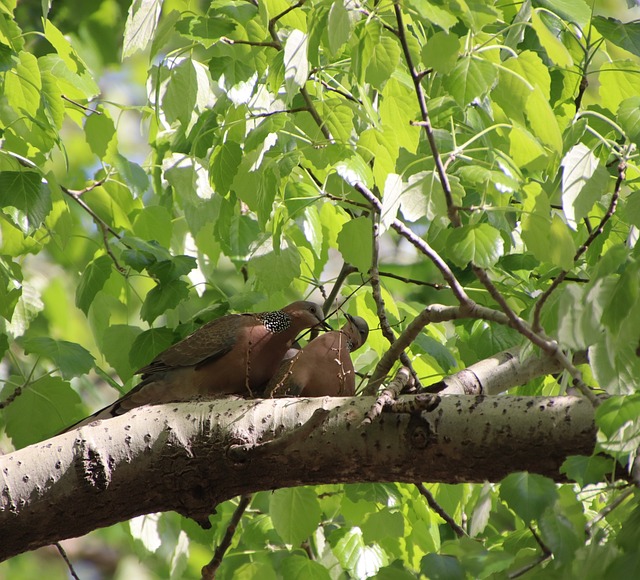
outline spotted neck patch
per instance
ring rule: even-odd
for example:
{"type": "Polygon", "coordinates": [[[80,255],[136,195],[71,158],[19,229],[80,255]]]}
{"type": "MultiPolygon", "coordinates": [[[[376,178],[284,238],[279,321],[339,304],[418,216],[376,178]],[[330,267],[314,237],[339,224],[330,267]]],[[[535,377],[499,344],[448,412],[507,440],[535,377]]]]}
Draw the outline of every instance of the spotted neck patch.
{"type": "Polygon", "coordinates": [[[273,312],[258,313],[256,316],[271,333],[279,333],[285,331],[291,326],[292,320],[289,315],[282,311],[271,311],[273,312]]]}

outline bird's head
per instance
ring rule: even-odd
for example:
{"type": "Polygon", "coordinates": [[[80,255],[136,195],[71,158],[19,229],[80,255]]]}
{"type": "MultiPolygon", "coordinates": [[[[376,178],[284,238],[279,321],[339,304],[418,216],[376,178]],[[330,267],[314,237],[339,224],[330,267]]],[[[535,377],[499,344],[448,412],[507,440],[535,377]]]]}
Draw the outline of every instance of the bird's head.
{"type": "Polygon", "coordinates": [[[353,347],[351,349],[352,352],[358,349],[366,342],[369,332],[369,328],[366,320],[361,317],[345,314],[347,322],[341,330],[348,336],[353,347]]]}
{"type": "Polygon", "coordinates": [[[325,322],[325,318],[323,310],[319,304],[309,301],[297,301],[283,308],[283,312],[287,313],[291,318],[295,327],[300,330],[307,328],[311,328],[319,326],[327,330],[332,330],[330,326],[325,322]]]}

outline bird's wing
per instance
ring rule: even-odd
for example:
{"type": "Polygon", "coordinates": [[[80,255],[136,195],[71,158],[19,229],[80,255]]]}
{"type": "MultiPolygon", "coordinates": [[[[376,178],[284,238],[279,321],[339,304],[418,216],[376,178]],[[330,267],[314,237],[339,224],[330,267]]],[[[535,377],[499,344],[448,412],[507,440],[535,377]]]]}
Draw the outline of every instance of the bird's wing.
{"type": "Polygon", "coordinates": [[[187,337],[161,353],[149,364],[138,370],[135,374],[142,374],[143,378],[148,375],[162,372],[181,367],[192,366],[198,367],[211,362],[223,356],[232,350],[237,341],[239,330],[244,326],[251,323],[251,318],[256,318],[249,314],[231,314],[212,321],[204,325],[187,337]]]}

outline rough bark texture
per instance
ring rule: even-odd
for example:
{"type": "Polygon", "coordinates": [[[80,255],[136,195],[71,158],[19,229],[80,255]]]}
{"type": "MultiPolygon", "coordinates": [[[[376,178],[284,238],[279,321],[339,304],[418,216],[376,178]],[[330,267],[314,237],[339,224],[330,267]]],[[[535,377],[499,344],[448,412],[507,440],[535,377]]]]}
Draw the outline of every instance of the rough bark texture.
{"type": "Polygon", "coordinates": [[[446,396],[433,412],[385,413],[370,425],[359,427],[366,413],[376,401],[374,397],[309,399],[223,400],[142,407],[122,416],[83,427],[0,458],[0,559],[147,513],[173,510],[204,523],[219,502],[242,494],[288,486],[343,482],[467,482],[498,481],[509,473],[521,470],[539,473],[561,482],[559,467],[568,455],[592,453],[596,437],[593,408],[587,401],[574,397],[496,397],[446,396]]]}

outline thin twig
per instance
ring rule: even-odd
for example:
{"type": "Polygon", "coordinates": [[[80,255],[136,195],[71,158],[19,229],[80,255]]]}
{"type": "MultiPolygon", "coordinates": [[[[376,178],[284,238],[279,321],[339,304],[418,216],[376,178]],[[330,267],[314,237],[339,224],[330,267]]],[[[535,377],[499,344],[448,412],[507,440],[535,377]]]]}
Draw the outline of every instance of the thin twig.
{"type": "Polygon", "coordinates": [[[409,71],[412,78],[421,114],[421,125],[424,129],[429,143],[437,173],[445,196],[448,216],[452,224],[456,227],[460,225],[460,218],[456,207],[453,201],[452,189],[437,146],[435,137],[427,107],[425,95],[421,83],[422,76],[415,69],[406,36],[401,7],[397,0],[394,3],[394,9],[398,28],[397,32],[409,71]]]}
{"type": "Polygon", "coordinates": [[[386,277],[398,280],[408,284],[414,284],[418,285],[427,286],[435,290],[446,290],[450,288],[445,285],[423,281],[401,276],[393,273],[380,271],[379,274],[382,277],[386,277]]]}
{"type": "Polygon", "coordinates": [[[419,482],[415,484],[420,493],[426,500],[430,508],[440,516],[452,529],[458,537],[463,537],[468,535],[466,531],[441,507],[429,490],[425,487],[423,483],[419,482]]]}
{"type": "Polygon", "coordinates": [[[324,314],[327,315],[330,309],[347,277],[351,274],[357,271],[357,268],[346,262],[344,262],[340,271],[335,281],[332,289],[329,295],[325,301],[323,307],[324,314]]]}
{"type": "Polygon", "coordinates": [[[61,95],[61,98],[90,114],[95,114],[100,115],[104,114],[102,112],[96,109],[93,109],[65,96],[66,95],[61,95]]]}
{"type": "Polygon", "coordinates": [[[68,557],[67,553],[59,542],[57,542],[53,545],[56,547],[67,566],[70,574],[74,580],[80,580],[71,562],[68,557]]]}
{"type": "Polygon", "coordinates": [[[80,190],[74,190],[61,186],[61,190],[70,197],[76,201],[92,218],[101,231],[103,239],[105,250],[113,262],[115,267],[123,276],[127,276],[127,271],[119,262],[112,250],[108,238],[109,233],[120,240],[122,236],[101,218],[82,198],[83,195],[102,185],[108,177],[108,175],[80,190]]]}
{"type": "MultiPolygon", "coordinates": [[[[597,227],[593,229],[587,239],[578,249],[575,254],[573,259],[574,263],[586,252],[596,238],[604,231],[604,227],[614,213],[616,208],[620,193],[621,187],[626,175],[626,162],[623,158],[618,165],[618,175],[610,203],[608,208],[597,227]]],[[[563,270],[554,280],[547,290],[540,296],[535,306],[532,326],[535,331],[541,330],[540,320],[542,308],[551,294],[567,277],[568,271],[563,270]]]]}
{"type": "Polygon", "coordinates": [[[282,18],[290,12],[304,5],[305,0],[297,0],[299,1],[290,6],[269,20],[269,30],[274,26],[276,22],[282,18]]]}
{"type": "Polygon", "coordinates": [[[528,526],[530,530],[541,549],[542,553],[533,561],[514,572],[510,573],[508,577],[511,579],[518,578],[547,560],[552,557],[552,552],[545,544],[532,526],[528,526]]]}
{"type": "Polygon", "coordinates": [[[224,36],[220,38],[220,41],[226,44],[233,45],[245,45],[257,47],[266,47],[273,48],[279,50],[282,48],[280,44],[273,41],[252,41],[237,39],[231,39],[224,36]]]}
{"type": "Polygon", "coordinates": [[[279,114],[292,114],[300,112],[309,112],[309,109],[306,107],[299,107],[295,108],[261,113],[249,114],[248,117],[249,119],[270,117],[279,114]]]}
{"type": "Polygon", "coordinates": [[[362,101],[358,99],[349,93],[340,89],[331,86],[329,83],[313,74],[309,77],[311,79],[321,83],[321,84],[327,91],[334,92],[342,96],[346,99],[352,102],[362,105],[362,101]]]}
{"type": "MultiPolygon", "coordinates": [[[[372,294],[377,309],[377,313],[380,323],[380,327],[383,335],[392,346],[396,343],[396,338],[387,318],[385,304],[382,294],[379,276],[379,214],[373,212],[372,217],[373,232],[372,239],[372,265],[370,270],[372,294]]],[[[421,385],[417,375],[406,352],[402,349],[397,354],[403,365],[409,369],[416,387],[421,389],[421,385]]],[[[367,388],[377,389],[381,381],[377,385],[373,386],[370,381],[367,388]]]]}
{"type": "Polygon", "coordinates": [[[619,495],[609,504],[602,509],[591,521],[586,524],[585,529],[587,536],[592,536],[592,531],[596,524],[602,520],[625,501],[629,497],[634,494],[636,490],[635,486],[631,486],[619,495]]]}
{"type": "Polygon", "coordinates": [[[238,505],[235,510],[227,527],[224,537],[216,549],[212,560],[202,568],[201,575],[203,580],[213,580],[226,552],[230,546],[241,518],[251,502],[252,494],[241,496],[238,505]]]}
{"type": "MultiPolygon", "coordinates": [[[[476,319],[499,323],[507,326],[511,324],[504,312],[475,304],[473,308],[457,306],[445,306],[438,304],[432,304],[424,309],[404,330],[398,337],[395,342],[390,348],[380,359],[373,372],[369,383],[362,394],[373,395],[377,387],[388,374],[398,357],[398,352],[408,347],[428,324],[461,319],[476,319]]],[[[431,392],[427,386],[424,392],[431,392]]],[[[442,390],[445,386],[439,386],[438,390],[442,390]]]]}

